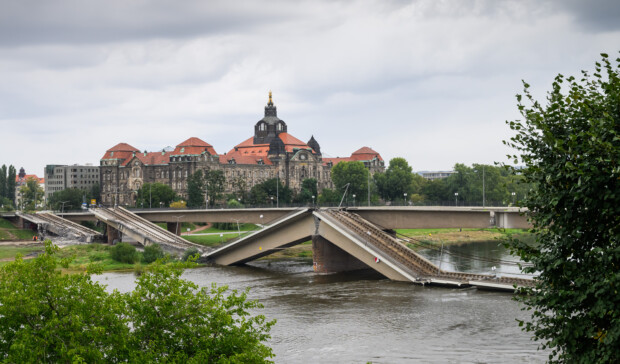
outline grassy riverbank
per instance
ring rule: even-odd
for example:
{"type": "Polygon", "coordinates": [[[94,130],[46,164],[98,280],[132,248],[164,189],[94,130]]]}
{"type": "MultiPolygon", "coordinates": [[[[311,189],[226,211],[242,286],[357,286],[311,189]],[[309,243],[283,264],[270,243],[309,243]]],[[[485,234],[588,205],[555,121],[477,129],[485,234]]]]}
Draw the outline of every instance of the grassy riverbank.
{"type": "Polygon", "coordinates": [[[20,229],[13,225],[10,221],[0,218],[0,241],[10,241],[27,240],[31,240],[36,233],[31,230],[26,230],[20,229]]]}

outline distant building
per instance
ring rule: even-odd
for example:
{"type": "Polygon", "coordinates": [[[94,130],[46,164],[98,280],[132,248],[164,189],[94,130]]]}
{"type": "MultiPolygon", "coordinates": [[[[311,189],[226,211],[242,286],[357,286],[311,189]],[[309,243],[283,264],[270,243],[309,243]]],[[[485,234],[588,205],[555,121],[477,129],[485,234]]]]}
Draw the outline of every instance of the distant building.
{"type": "Polygon", "coordinates": [[[428,180],[433,180],[446,178],[452,175],[458,173],[455,171],[419,171],[421,172],[416,172],[424,178],[428,180]]]}
{"type": "Polygon", "coordinates": [[[225,193],[232,193],[242,185],[247,192],[254,186],[272,178],[278,178],[294,191],[299,191],[304,178],[313,178],[317,180],[318,189],[334,187],[331,180],[331,167],[342,161],[362,161],[371,173],[384,170],[384,162],[379,153],[367,147],[362,148],[345,158],[323,158],[320,146],[313,136],[305,143],[288,133],[287,124],[277,116],[277,110],[270,93],[268,102],[264,111],[264,117],[254,125],[254,135],[234,147],[228,153],[218,154],[210,144],[196,137],[190,138],[176,146],[173,150],[165,149],[158,152],[142,152],[129,144],[121,143],[106,151],[100,162],[101,172],[102,202],[108,205],[115,204],[130,205],[135,203],[138,191],[144,183],[159,182],[170,186],[180,197],[187,198],[187,178],[197,171],[221,170],[225,177],[225,193]]]}
{"type": "Polygon", "coordinates": [[[83,165],[73,164],[75,165],[46,165],[44,172],[46,182],[45,187],[45,199],[48,200],[50,196],[56,192],[69,188],[75,188],[85,190],[89,190],[94,186],[100,184],[99,166],[94,166],[89,164],[83,165]]]}
{"type": "Polygon", "coordinates": [[[25,185],[29,179],[34,179],[38,181],[40,187],[45,188],[45,178],[40,178],[34,174],[26,174],[25,169],[22,167],[19,172],[16,176],[15,193],[15,206],[20,206],[22,201],[21,187],[25,185]]]}

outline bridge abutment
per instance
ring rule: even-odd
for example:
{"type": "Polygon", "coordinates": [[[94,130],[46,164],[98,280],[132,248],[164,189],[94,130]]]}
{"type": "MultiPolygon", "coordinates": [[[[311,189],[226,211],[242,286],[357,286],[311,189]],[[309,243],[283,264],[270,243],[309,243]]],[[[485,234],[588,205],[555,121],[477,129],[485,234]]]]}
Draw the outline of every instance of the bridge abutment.
{"type": "Polygon", "coordinates": [[[313,256],[313,266],[315,272],[324,273],[328,273],[348,271],[364,269],[370,268],[364,263],[326,239],[319,235],[314,235],[312,238],[313,256]]]}

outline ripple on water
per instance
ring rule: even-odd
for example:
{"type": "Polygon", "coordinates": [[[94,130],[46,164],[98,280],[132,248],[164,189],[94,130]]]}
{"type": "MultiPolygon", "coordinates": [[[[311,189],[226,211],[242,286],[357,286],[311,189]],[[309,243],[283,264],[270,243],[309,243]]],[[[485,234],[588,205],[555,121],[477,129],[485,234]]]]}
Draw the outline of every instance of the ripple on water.
{"type": "MultiPolygon", "coordinates": [[[[240,290],[250,287],[249,298],[261,300],[265,308],[259,312],[278,321],[272,330],[272,338],[269,343],[274,349],[277,363],[363,363],[369,361],[376,363],[512,363],[519,362],[530,363],[545,362],[546,353],[536,351],[536,343],[530,341],[528,334],[521,332],[514,318],[525,318],[527,314],[521,311],[511,294],[463,289],[428,287],[390,281],[372,272],[355,272],[322,275],[313,273],[311,264],[295,261],[266,262],[260,261],[241,267],[206,267],[186,271],[184,277],[202,286],[208,286],[213,282],[240,290]]],[[[134,288],[134,276],[130,273],[107,273],[96,278],[109,286],[125,292],[134,288]]]]}

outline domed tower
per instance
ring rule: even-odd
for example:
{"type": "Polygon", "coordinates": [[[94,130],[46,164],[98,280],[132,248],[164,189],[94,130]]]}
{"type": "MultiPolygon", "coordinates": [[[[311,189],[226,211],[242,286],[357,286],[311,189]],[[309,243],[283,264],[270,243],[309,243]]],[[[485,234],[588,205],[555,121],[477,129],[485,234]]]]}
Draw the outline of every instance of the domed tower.
{"type": "Polygon", "coordinates": [[[254,144],[268,144],[282,132],[287,132],[287,126],[285,122],[277,117],[277,109],[272,100],[272,93],[270,90],[268,103],[265,107],[265,111],[264,118],[259,121],[255,124],[255,133],[253,141],[254,144]]]}

